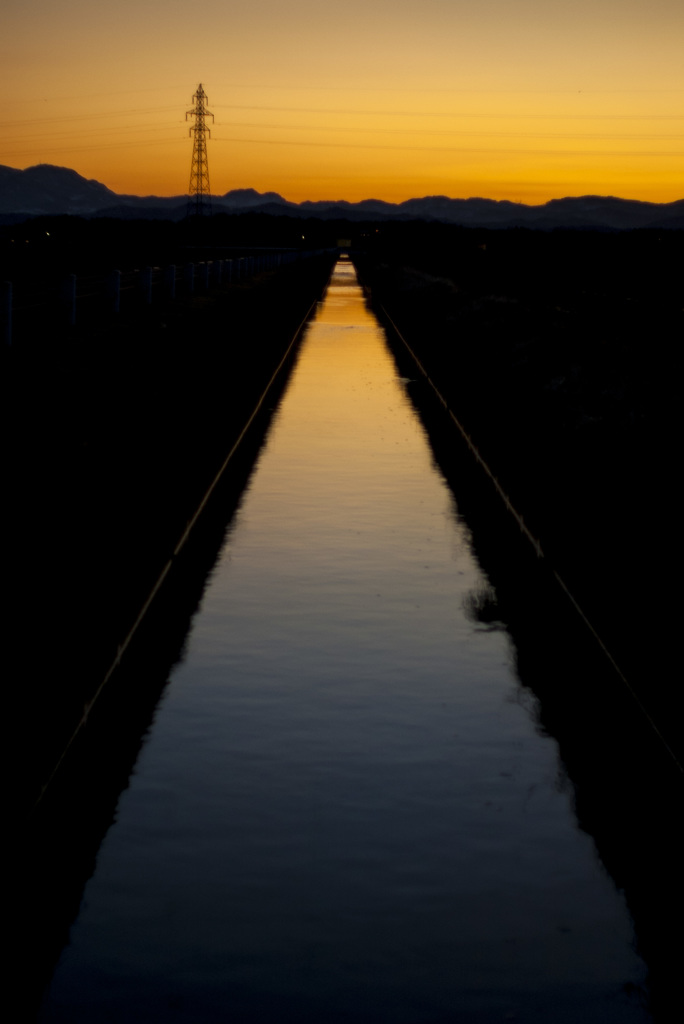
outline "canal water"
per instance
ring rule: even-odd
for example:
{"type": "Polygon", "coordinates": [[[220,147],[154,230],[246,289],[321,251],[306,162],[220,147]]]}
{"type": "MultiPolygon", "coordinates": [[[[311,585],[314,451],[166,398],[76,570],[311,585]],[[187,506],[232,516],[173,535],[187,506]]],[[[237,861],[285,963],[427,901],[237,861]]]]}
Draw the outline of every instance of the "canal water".
{"type": "Polygon", "coordinates": [[[578,822],[555,742],[537,726],[534,702],[515,675],[515,650],[501,623],[480,621],[475,611],[489,593],[453,496],[438,469],[408,396],[412,383],[399,377],[381,328],[366,306],[351,264],[342,260],[306,333],[293,374],[135,768],[106,838],[40,1015],[43,1022],[238,1022],[463,1022],[629,1023],[648,1019],[633,993],[643,989],[645,967],[634,951],[633,927],[623,901],[578,822]]]}

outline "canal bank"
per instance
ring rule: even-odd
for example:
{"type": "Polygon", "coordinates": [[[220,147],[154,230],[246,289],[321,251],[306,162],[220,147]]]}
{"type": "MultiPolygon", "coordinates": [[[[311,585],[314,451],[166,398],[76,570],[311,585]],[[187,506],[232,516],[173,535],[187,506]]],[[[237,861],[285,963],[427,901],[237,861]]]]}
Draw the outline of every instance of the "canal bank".
{"type": "MultiPolygon", "coordinates": [[[[14,783],[9,801],[20,818],[40,793],[120,650],[218,471],[262,399],[272,377],[328,278],[332,257],[323,255],[221,290],[213,296],[196,296],[68,332],[47,333],[3,353],[3,396],[2,467],[9,500],[3,509],[4,589],[7,601],[5,660],[9,684],[7,720],[12,729],[14,783]]],[[[276,393],[265,396],[264,413],[276,402],[276,393]]]]}
{"type": "Polygon", "coordinates": [[[459,514],[469,530],[470,542],[490,586],[472,602],[471,615],[487,629],[503,622],[514,643],[516,669],[527,704],[540,729],[554,738],[573,793],[573,803],[579,826],[592,837],[601,860],[623,893],[635,923],[636,946],[648,966],[648,1006],[655,1022],[676,1020],[681,1000],[680,968],[683,945],[676,933],[684,910],[684,842],[680,827],[684,799],[681,772],[651,723],[561,587],[546,559],[540,559],[506,506],[432,386],[417,369],[414,357],[388,324],[388,340],[401,375],[407,380],[407,393],[428,434],[436,462],[458,499],[459,514]]]}
{"type": "Polygon", "coordinates": [[[440,251],[359,253],[358,270],[376,311],[390,329],[395,325],[510,501],[553,571],[557,573],[615,662],[679,765],[684,765],[683,737],[684,691],[670,668],[677,659],[677,639],[667,614],[668,600],[663,581],[676,549],[675,501],[677,440],[675,384],[666,369],[682,325],[681,284],[672,274],[672,258],[678,251],[676,233],[663,241],[653,233],[603,237],[592,233],[465,232],[440,251]]]}
{"type": "MultiPolygon", "coordinates": [[[[514,669],[516,656],[458,507],[431,455],[375,320],[365,311],[349,267],[340,267],[303,345],[300,360],[212,577],[109,834],[43,1010],[44,1021],[110,1020],[379,1021],[505,1020],[643,1021],[643,972],[621,895],[606,876],[588,836],[578,827],[563,765],[514,669]]],[[[545,663],[546,676],[555,676],[563,651],[545,663]]]]}

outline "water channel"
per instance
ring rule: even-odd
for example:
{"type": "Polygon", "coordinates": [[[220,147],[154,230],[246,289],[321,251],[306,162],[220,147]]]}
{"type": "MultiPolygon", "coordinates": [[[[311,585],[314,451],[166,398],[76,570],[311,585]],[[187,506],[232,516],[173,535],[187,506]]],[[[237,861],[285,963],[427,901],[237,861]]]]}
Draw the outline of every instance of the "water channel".
{"type": "Polygon", "coordinates": [[[512,640],[498,622],[482,623],[472,611],[489,585],[408,396],[412,383],[399,377],[382,329],[366,306],[351,263],[341,260],[307,333],[293,374],[202,601],[98,860],[40,1015],[47,1022],[394,1022],[635,1022],[649,1019],[635,997],[645,978],[624,900],[599,860],[592,839],[578,827],[555,741],[538,727],[533,703],[516,676],[512,640]]]}

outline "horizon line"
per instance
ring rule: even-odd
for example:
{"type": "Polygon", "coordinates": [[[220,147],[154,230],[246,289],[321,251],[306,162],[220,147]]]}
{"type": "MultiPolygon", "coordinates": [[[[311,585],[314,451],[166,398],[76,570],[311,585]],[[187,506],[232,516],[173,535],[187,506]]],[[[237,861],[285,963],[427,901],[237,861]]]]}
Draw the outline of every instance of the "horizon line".
{"type": "MultiPolygon", "coordinates": [[[[612,199],[622,202],[661,207],[671,206],[684,201],[684,195],[679,199],[661,201],[632,198],[611,193],[582,192],[577,194],[569,193],[552,197],[540,203],[528,202],[521,199],[496,198],[482,194],[466,196],[451,196],[445,193],[435,193],[420,195],[414,195],[402,200],[386,200],[373,195],[357,200],[338,198],[291,200],[272,189],[262,192],[250,186],[239,186],[222,193],[209,193],[208,197],[212,200],[222,200],[233,193],[250,192],[260,197],[272,195],[282,202],[292,206],[301,206],[305,204],[341,204],[353,206],[374,202],[389,206],[397,207],[413,201],[442,199],[452,202],[484,201],[499,204],[507,204],[532,208],[540,208],[556,202],[572,199],[612,199]]],[[[186,191],[166,195],[155,193],[116,192],[98,178],[88,178],[73,168],[63,165],[40,161],[23,168],[12,167],[8,164],[0,164],[2,167],[22,173],[41,167],[52,168],[71,172],[86,182],[97,182],[119,199],[132,198],[138,200],[152,199],[156,200],[183,201],[192,195],[186,191]]]]}

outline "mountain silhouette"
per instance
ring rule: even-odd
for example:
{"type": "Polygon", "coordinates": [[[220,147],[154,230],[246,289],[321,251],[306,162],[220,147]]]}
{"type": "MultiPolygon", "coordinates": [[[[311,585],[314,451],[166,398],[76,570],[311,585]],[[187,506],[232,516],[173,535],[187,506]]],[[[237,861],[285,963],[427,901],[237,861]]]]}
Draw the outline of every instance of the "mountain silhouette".
{"type": "MultiPolygon", "coordinates": [[[[684,229],[684,199],[664,204],[627,200],[609,196],[586,196],[557,199],[535,206],[503,200],[481,198],[455,199],[444,196],[417,197],[397,204],[371,198],[357,203],[342,200],[291,202],[274,192],[260,193],[253,189],[237,189],[212,197],[214,213],[256,212],[325,219],[373,220],[390,219],[434,221],[477,228],[501,228],[524,227],[543,230],[560,228],[626,230],[641,228],[684,229]]],[[[22,170],[0,165],[0,218],[6,222],[44,215],[63,215],[180,219],[186,214],[187,196],[164,197],[117,194],[98,181],[84,178],[73,170],[45,163],[22,170]]]]}

